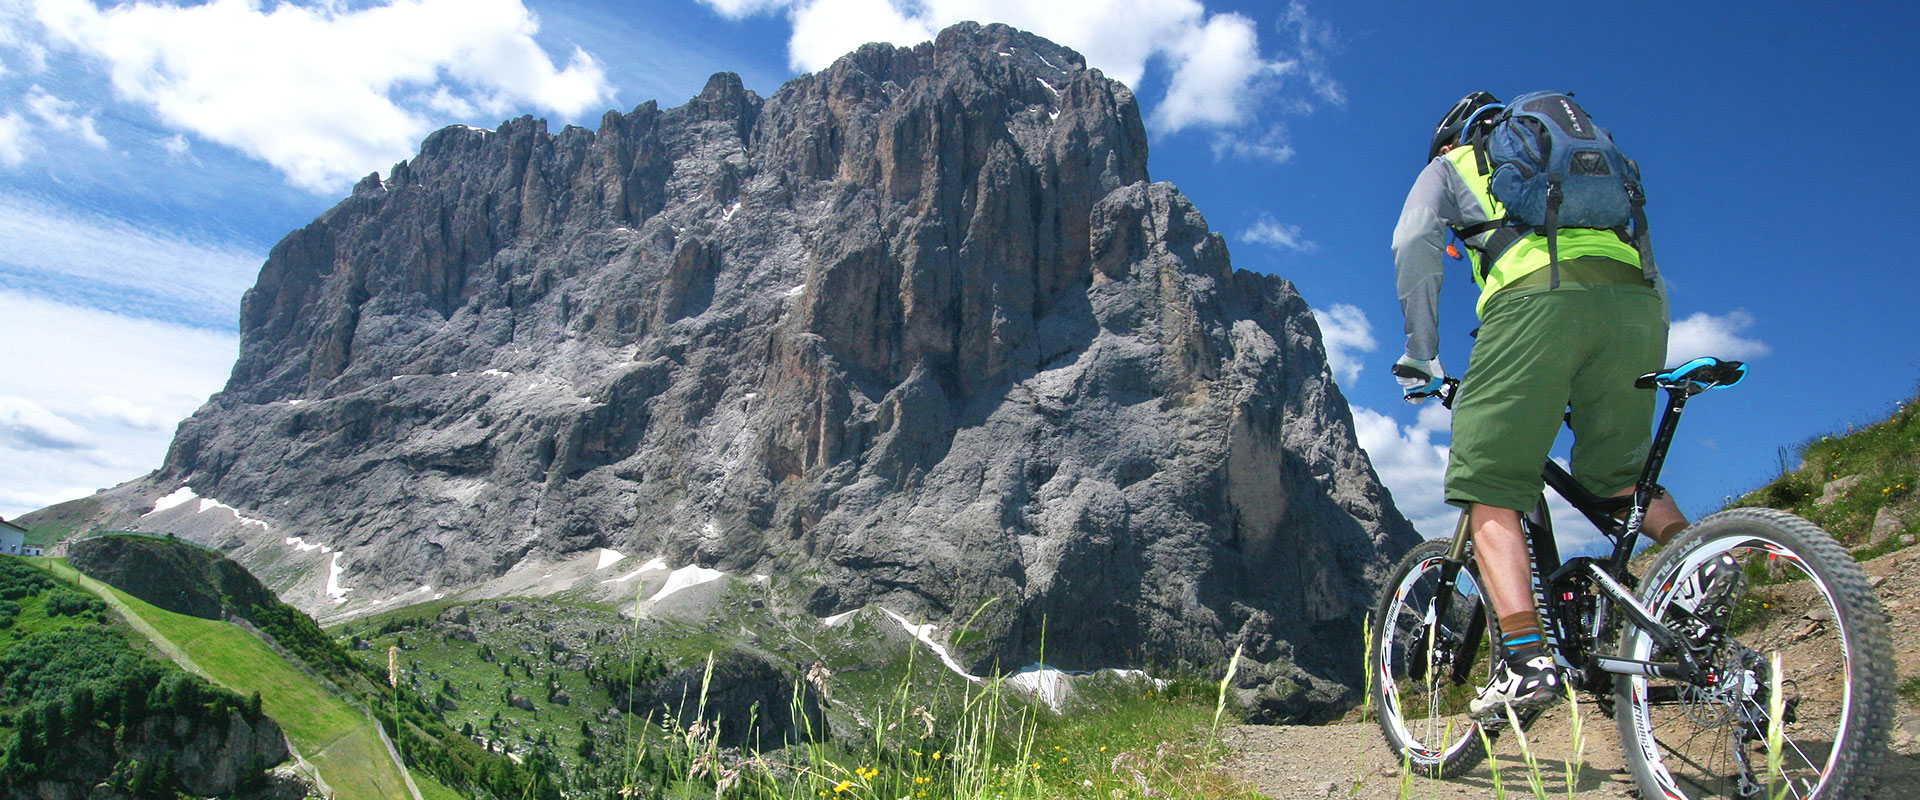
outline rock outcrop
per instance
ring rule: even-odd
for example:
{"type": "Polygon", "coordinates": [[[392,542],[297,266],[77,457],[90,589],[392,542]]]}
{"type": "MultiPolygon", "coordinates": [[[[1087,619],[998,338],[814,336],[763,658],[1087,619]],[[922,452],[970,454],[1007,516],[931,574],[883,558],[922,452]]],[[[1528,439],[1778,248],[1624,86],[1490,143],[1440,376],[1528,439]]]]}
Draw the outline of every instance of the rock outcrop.
{"type": "Polygon", "coordinates": [[[950,627],[975,619],[956,655],[972,669],[1047,661],[1066,668],[1221,661],[1239,643],[1259,662],[1305,668],[1289,684],[1358,680],[1358,622],[1388,561],[1416,540],[1356,444],[1349,410],[1328,372],[1317,323],[1289,281],[1232,269],[1226,245],[1175,187],[1147,180],[1147,142],[1134,96],[1068,49],[1006,27],[962,24],[915,48],[869,45],[763,99],[723,72],[685,106],[607,114],[596,131],[517,118],[493,130],[451,127],[427,137],[420,151],[276,246],[242,305],[242,349],[227,387],[181,426],[162,470],[114,493],[136,514],[182,486],[239,510],[225,533],[202,535],[257,569],[294,604],[328,613],[327,580],[354,586],[349,602],[477,583],[521,565],[604,547],[735,572],[768,574],[820,616],[874,603],[950,627]],[[334,555],[298,573],[272,567],[296,542],[334,555]]]}
{"type": "Polygon", "coordinates": [[[306,796],[294,782],[266,771],[289,757],[286,741],[278,726],[269,717],[232,713],[223,717],[185,716],[161,711],[126,729],[117,740],[111,727],[88,727],[60,743],[63,753],[57,767],[28,785],[12,787],[11,797],[56,800],[71,798],[135,799],[160,795],[127,789],[140,765],[164,765],[158,785],[184,789],[195,797],[259,799],[306,796]]]}
{"type": "Polygon", "coordinates": [[[252,618],[257,608],[272,604],[276,597],[243,567],[217,554],[164,541],[124,536],[99,536],[76,541],[67,551],[68,563],[77,570],[159,608],[204,619],[252,618]]]}

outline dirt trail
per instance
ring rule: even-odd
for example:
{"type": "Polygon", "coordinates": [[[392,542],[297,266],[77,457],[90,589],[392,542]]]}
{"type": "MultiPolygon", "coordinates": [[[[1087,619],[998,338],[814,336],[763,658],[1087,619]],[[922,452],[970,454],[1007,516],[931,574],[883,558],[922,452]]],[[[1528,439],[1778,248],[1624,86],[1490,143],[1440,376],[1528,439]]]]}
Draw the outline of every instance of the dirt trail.
{"type": "MultiPolygon", "coordinates": [[[[1228,765],[1270,797],[1283,799],[1339,797],[1365,800],[1401,798],[1403,776],[1374,723],[1370,721],[1314,726],[1238,726],[1227,732],[1226,741],[1233,752],[1228,765]]],[[[1582,800],[1638,797],[1624,766],[1613,721],[1586,704],[1583,764],[1569,794],[1565,770],[1575,752],[1567,714],[1557,709],[1538,720],[1529,731],[1529,744],[1542,769],[1544,789],[1549,797],[1582,800]]],[[[1910,548],[1864,564],[1890,616],[1898,681],[1908,681],[1920,672],[1920,548],[1910,548]]],[[[1877,796],[1883,800],[1920,799],[1920,704],[1903,697],[1898,703],[1877,796]]],[[[1418,799],[1494,798],[1493,774],[1484,763],[1466,775],[1448,782],[1412,777],[1405,796],[1418,799]]],[[[1515,739],[1510,732],[1495,742],[1495,756],[1501,764],[1501,779],[1510,798],[1532,797],[1515,739]]]]}

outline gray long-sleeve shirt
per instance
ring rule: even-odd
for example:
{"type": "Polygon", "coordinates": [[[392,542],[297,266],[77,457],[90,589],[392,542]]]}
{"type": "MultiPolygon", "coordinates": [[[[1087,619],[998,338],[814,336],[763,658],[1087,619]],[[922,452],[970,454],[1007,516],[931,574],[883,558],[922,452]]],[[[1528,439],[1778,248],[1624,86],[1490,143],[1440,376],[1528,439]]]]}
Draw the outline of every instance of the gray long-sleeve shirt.
{"type": "MultiPolygon", "coordinates": [[[[1397,289],[1406,322],[1406,353],[1415,359],[1428,360],[1438,357],[1438,299],[1444,276],[1445,245],[1448,227],[1462,228],[1486,221],[1488,215],[1450,160],[1438,156],[1421,171],[1407,197],[1393,235],[1392,245],[1395,259],[1397,289]]],[[[1479,244],[1487,234],[1483,234],[1472,243],[1479,244]]]]}
{"type": "MultiPolygon", "coordinates": [[[[1445,250],[1448,227],[1464,228],[1487,221],[1487,212],[1448,157],[1435,157],[1420,173],[1409,192],[1393,234],[1397,289],[1406,322],[1406,354],[1415,359],[1430,360],[1439,355],[1438,299],[1444,276],[1445,250]]],[[[1655,285],[1661,296],[1663,317],[1667,314],[1665,282],[1655,275],[1655,285]]],[[[1485,243],[1490,231],[1467,241],[1476,247],[1485,243]]]]}

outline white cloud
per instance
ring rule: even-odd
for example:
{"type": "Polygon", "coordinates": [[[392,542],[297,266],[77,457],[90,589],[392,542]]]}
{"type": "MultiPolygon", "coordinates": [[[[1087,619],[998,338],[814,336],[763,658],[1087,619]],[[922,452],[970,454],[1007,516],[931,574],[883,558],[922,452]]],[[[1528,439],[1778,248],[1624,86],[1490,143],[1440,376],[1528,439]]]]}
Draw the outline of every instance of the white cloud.
{"type": "MultiPolygon", "coordinates": [[[[37,17],[55,44],[107,62],[116,93],[125,100],[150,107],[164,122],[271,163],[297,185],[315,191],[336,191],[360,176],[408,157],[427,131],[452,120],[430,115],[434,105],[404,98],[457,98],[479,112],[498,116],[533,107],[568,117],[581,115],[612,96],[600,63],[576,47],[563,69],[533,40],[539,22],[520,0],[398,0],[354,9],[330,2],[315,6],[284,2],[265,7],[256,0],[218,0],[190,7],[142,2],[100,9],[87,0],[36,0],[37,17]]],[[[439,114],[459,103],[442,102],[439,114]]]]}
{"type": "Polygon", "coordinates": [[[9,341],[0,350],[0,376],[7,376],[0,413],[7,435],[0,435],[0,515],[10,518],[51,503],[85,495],[94,488],[116,485],[160,466],[170,440],[172,426],[193,411],[224,383],[237,351],[237,337],[231,333],[155,322],[0,290],[0,319],[7,320],[9,341]],[[115,398],[138,397],[138,403],[115,398]]]}
{"type": "Polygon", "coordinates": [[[27,125],[17,112],[9,111],[0,117],[0,166],[15,167],[24,163],[29,142],[27,135],[27,125]]]}
{"type": "Polygon", "coordinates": [[[1390,491],[1398,508],[1425,538],[1437,538],[1451,535],[1459,512],[1444,502],[1444,478],[1448,455],[1447,445],[1433,443],[1434,434],[1449,432],[1450,414],[1436,403],[1423,408],[1414,426],[1402,426],[1392,417],[1358,406],[1352,408],[1358,443],[1367,452],[1377,474],[1390,491]]]}
{"type": "Polygon", "coordinates": [[[116,423],[127,427],[148,430],[167,430],[176,420],[170,419],[152,407],[114,396],[97,396],[88,401],[87,412],[90,419],[116,423]]]}
{"type": "Polygon", "coordinates": [[[1214,15],[1202,25],[1189,28],[1172,45],[1169,54],[1176,63],[1168,92],[1153,113],[1152,121],[1156,128],[1170,133],[1190,126],[1231,127],[1250,121],[1258,105],[1248,101],[1274,90],[1261,84],[1274,83],[1293,68],[1293,64],[1262,59],[1254,20],[1235,13],[1222,13],[1214,15]]]}
{"type": "Polygon", "coordinates": [[[699,0],[704,4],[709,6],[724,17],[737,20],[760,13],[789,7],[793,4],[792,0],[699,0]]]}
{"type": "MultiPolygon", "coordinates": [[[[14,0],[0,1],[0,47],[18,54],[20,59],[15,63],[23,63],[28,74],[37,74],[46,71],[46,49],[25,32],[31,25],[31,12],[24,3],[14,0]]],[[[0,62],[0,77],[12,72],[6,64],[0,62]]]]}
{"type": "Polygon", "coordinates": [[[50,450],[75,450],[90,446],[94,442],[84,429],[29,399],[0,394],[0,438],[16,447],[50,450]]]}
{"type": "Polygon", "coordinates": [[[1738,309],[1721,316],[1699,312],[1673,323],[1670,332],[1666,363],[1673,366],[1701,356],[1714,356],[1727,359],[1745,360],[1768,355],[1772,349],[1760,340],[1740,335],[1755,324],[1756,319],[1744,309],[1738,309]]]}
{"type": "Polygon", "coordinates": [[[1353,386],[1363,368],[1362,354],[1373,352],[1378,346],[1372,335],[1370,322],[1361,308],[1348,304],[1334,304],[1324,309],[1317,309],[1313,312],[1319,325],[1330,368],[1337,382],[1346,386],[1353,386]]]}
{"type": "MultiPolygon", "coordinates": [[[[1290,2],[1279,26],[1282,32],[1292,36],[1295,61],[1298,70],[1307,81],[1314,96],[1332,105],[1344,107],[1347,101],[1343,86],[1332,76],[1328,63],[1328,55],[1338,53],[1341,49],[1337,34],[1330,24],[1312,17],[1302,2],[1290,2]]],[[[1313,108],[1309,100],[1297,100],[1296,111],[1310,112],[1313,108]]]]}
{"type": "MultiPolygon", "coordinates": [[[[1262,106],[1281,95],[1282,79],[1299,72],[1316,98],[1339,97],[1339,86],[1325,69],[1325,54],[1334,35],[1329,27],[1315,21],[1300,3],[1290,4],[1278,27],[1300,51],[1286,58],[1263,55],[1255,21],[1238,13],[1209,13],[1200,0],[1087,0],[1070,3],[1035,3],[1028,0],[700,0],[721,15],[736,19],[760,13],[784,12],[793,28],[789,44],[789,65],[798,70],[817,71],[866,42],[884,42],[904,46],[928,40],[941,29],[961,21],[1000,22],[1030,31],[1083,53],[1089,65],[1131,86],[1139,86],[1151,62],[1169,69],[1168,90],[1151,115],[1160,134],[1191,128],[1235,128],[1253,124],[1262,106]]],[[[1244,151],[1229,144],[1221,153],[1274,159],[1283,146],[1255,138],[1244,151]]],[[[1287,98],[1290,107],[1312,107],[1310,98],[1287,98]]]]}
{"type": "Polygon", "coordinates": [[[234,324],[239,298],[255,278],[265,255],[225,244],[201,242],[177,235],[138,228],[107,216],[54,207],[27,196],[0,192],[0,240],[7,244],[0,252],[0,269],[52,277],[55,284],[95,286],[110,292],[103,300],[117,306],[130,303],[130,294],[143,296],[148,316],[178,317],[192,315],[199,323],[223,326],[234,324]]]}
{"type": "Polygon", "coordinates": [[[1281,164],[1290,162],[1295,154],[1287,129],[1282,125],[1273,125],[1257,136],[1250,136],[1236,130],[1225,130],[1214,133],[1211,149],[1216,160],[1255,160],[1281,164]]]}
{"type": "Polygon", "coordinates": [[[881,42],[904,46],[931,39],[937,30],[931,20],[903,13],[886,0],[813,0],[793,7],[789,15],[794,29],[789,44],[789,62],[796,69],[816,71],[824,68],[840,57],[866,43],[881,42]]]}
{"type": "Polygon", "coordinates": [[[160,142],[162,149],[171,156],[178,158],[186,155],[190,149],[190,143],[183,134],[176,133],[160,142]]]}
{"type": "Polygon", "coordinates": [[[1254,224],[1240,235],[1244,241],[1271,246],[1280,249],[1298,252],[1308,252],[1318,249],[1317,243],[1306,239],[1300,227],[1296,225],[1280,223],[1269,214],[1262,212],[1254,224]]]}
{"type": "Polygon", "coordinates": [[[70,101],[62,100],[34,84],[24,99],[28,109],[44,123],[46,127],[54,132],[75,134],[82,142],[97,148],[104,149],[108,146],[107,140],[96,131],[92,113],[80,114],[75,113],[76,105],[70,101]]]}

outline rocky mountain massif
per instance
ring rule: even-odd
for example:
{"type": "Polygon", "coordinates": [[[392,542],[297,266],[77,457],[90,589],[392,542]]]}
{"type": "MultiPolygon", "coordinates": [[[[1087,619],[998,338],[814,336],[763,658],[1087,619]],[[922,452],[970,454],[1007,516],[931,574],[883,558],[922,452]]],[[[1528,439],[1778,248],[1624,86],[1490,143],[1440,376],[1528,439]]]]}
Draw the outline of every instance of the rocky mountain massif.
{"type": "Polygon", "coordinates": [[[167,529],[166,498],[197,497],[233,511],[224,527],[174,525],[182,535],[228,550],[301,608],[335,619],[381,601],[423,599],[602,548],[761,576],[819,617],[876,604],[949,630],[974,620],[954,655],[971,670],[1046,661],[1064,667],[1220,662],[1239,644],[1296,706],[1309,686],[1358,681],[1358,622],[1378,574],[1415,539],[1359,449],[1307,305],[1285,279],[1232,270],[1224,241],[1174,186],[1148,181],[1146,139],[1135,97],[1070,50],[1007,27],[962,24],[915,48],[869,45],[763,99],[723,72],[686,106],[607,114],[596,131],[520,118],[493,130],[451,127],[427,137],[420,151],[276,246],[242,305],[242,350],[227,387],[181,426],[163,469],[100,497],[110,523],[167,529]]]}

